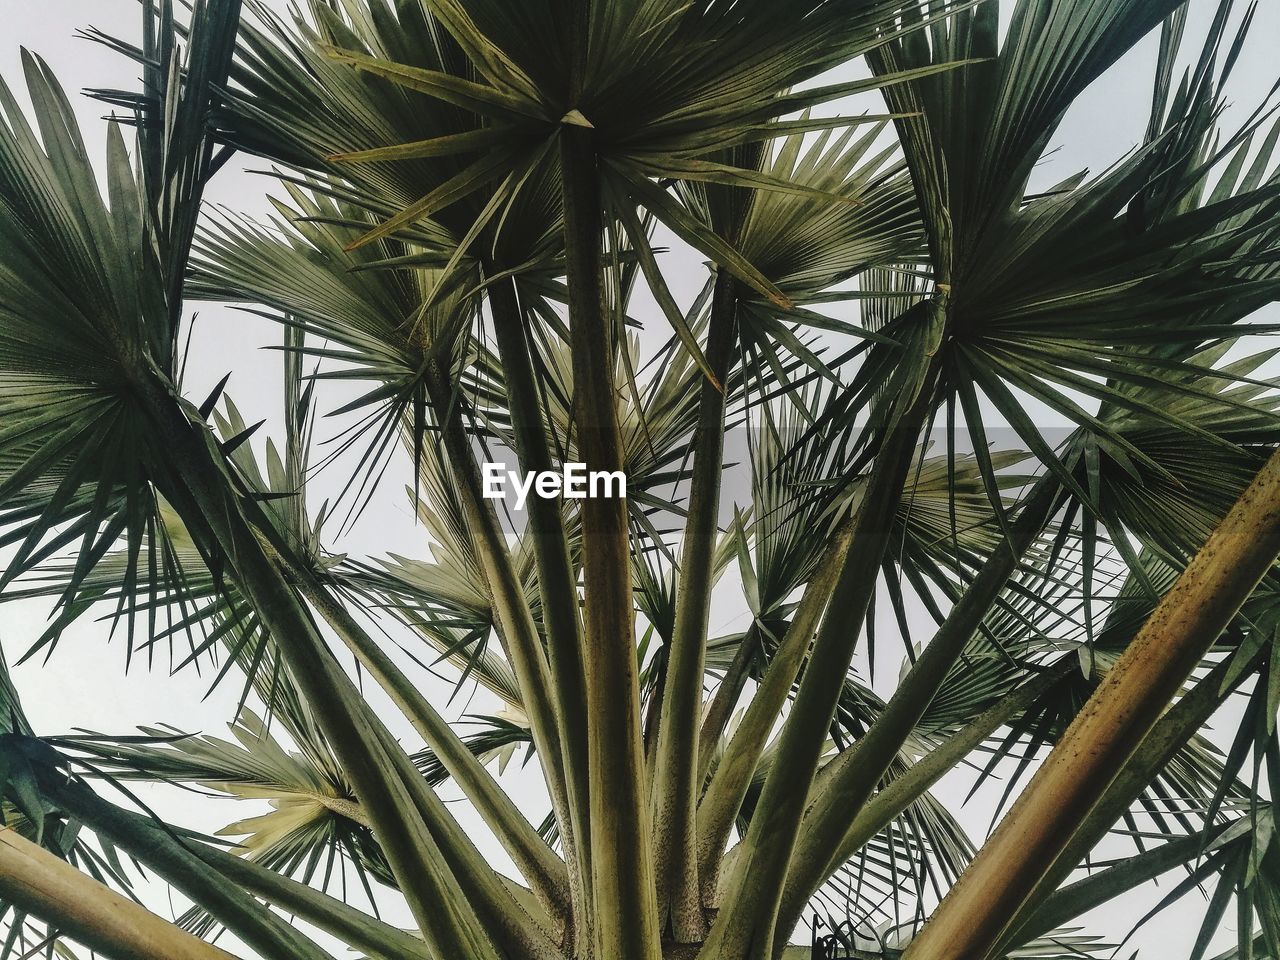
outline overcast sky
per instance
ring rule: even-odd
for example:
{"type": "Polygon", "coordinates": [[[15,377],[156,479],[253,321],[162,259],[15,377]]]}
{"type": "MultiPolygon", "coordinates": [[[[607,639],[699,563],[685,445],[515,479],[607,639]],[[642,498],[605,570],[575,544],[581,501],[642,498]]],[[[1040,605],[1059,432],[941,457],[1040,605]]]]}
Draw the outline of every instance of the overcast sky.
{"type": "MultiPolygon", "coordinates": [[[[140,662],[125,676],[122,638],[109,639],[106,626],[86,621],[69,630],[48,663],[32,661],[15,669],[14,678],[38,734],[64,733],[75,727],[125,734],[138,724],[171,723],[186,730],[222,734],[239,691],[232,683],[207,695],[210,677],[188,669],[171,676],[163,653],[150,671],[140,662]]],[[[23,102],[19,46],[45,57],[70,94],[87,87],[137,87],[135,66],[95,43],[74,37],[75,30],[93,25],[109,33],[136,40],[139,32],[136,0],[0,0],[0,75],[23,102]]],[[[1051,185],[1083,167],[1099,172],[1136,145],[1148,120],[1155,37],[1148,38],[1072,107],[1034,179],[1036,185],[1051,185]]],[[[196,327],[192,364],[186,385],[190,396],[201,397],[229,370],[235,370],[228,390],[251,422],[268,416],[268,429],[281,433],[279,353],[258,348],[277,342],[277,327],[229,308],[201,306],[196,327]]],[[[425,555],[425,535],[399,489],[409,477],[403,464],[390,474],[379,500],[344,541],[342,548],[365,554],[425,555]]],[[[1233,88],[1236,101],[1222,120],[1229,129],[1242,120],[1271,86],[1276,76],[1276,38],[1280,36],[1280,1],[1264,0],[1250,45],[1244,50],[1233,88]]],[[[1199,923],[1200,910],[1177,909],[1146,929],[1127,948],[1152,958],[1185,956],[1199,923]]],[[[215,181],[208,198],[234,210],[261,216],[268,180],[245,171],[262,165],[239,157],[215,181]]],[[[213,829],[247,814],[232,803],[151,790],[147,796],[159,809],[198,829],[213,829]]],[[[5,605],[0,623],[0,645],[12,664],[42,631],[46,608],[34,601],[5,605]]],[[[1113,936],[1161,894],[1153,892],[1100,913],[1096,929],[1113,936]]],[[[99,146],[104,140],[103,106],[77,95],[77,107],[87,141],[99,146]]],[[[960,814],[976,840],[986,828],[993,797],[980,796],[960,814]]],[[[534,777],[508,777],[515,789],[528,792],[527,804],[539,819],[545,803],[534,777]]],[[[719,602],[713,633],[741,628],[741,607],[719,602]]],[[[1187,36],[1202,37],[1214,4],[1196,0],[1187,36]]],[[[686,298],[702,283],[696,257],[681,271],[679,289],[686,298]]],[[[944,795],[962,800],[968,781],[963,773],[944,795]]],[[[153,909],[169,914],[169,904],[153,889],[148,898],[153,909]]],[[[446,685],[424,678],[442,704],[450,691],[446,685]]],[[[485,850],[501,861],[496,845],[486,841],[485,850]]],[[[488,707],[482,699],[466,705],[468,711],[488,707]]],[[[1223,946],[1231,942],[1230,930],[1223,929],[1223,946]]],[[[653,323],[661,328],[661,315],[651,314],[653,323]]]]}

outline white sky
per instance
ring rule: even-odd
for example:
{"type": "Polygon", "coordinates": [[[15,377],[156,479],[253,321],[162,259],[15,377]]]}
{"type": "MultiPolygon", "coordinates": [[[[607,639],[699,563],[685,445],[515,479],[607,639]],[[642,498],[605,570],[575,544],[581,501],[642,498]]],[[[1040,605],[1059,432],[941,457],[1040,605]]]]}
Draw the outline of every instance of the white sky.
{"type": "MultiPolygon", "coordinates": [[[[123,638],[108,640],[106,626],[86,620],[68,631],[48,663],[34,661],[15,668],[14,678],[37,733],[56,734],[79,728],[127,734],[135,725],[168,722],[188,731],[223,735],[239,691],[234,681],[206,696],[209,678],[189,669],[171,676],[162,655],[150,672],[139,662],[125,675],[123,638]]],[[[138,36],[138,6],[134,0],[0,0],[0,74],[23,101],[19,45],[43,55],[71,95],[84,87],[137,87],[134,66],[101,46],[73,37],[74,30],[91,25],[130,39],[138,36]]],[[[1079,100],[1067,116],[1035,180],[1049,185],[1086,166],[1097,173],[1138,143],[1146,123],[1156,39],[1151,36],[1079,100]]],[[[258,348],[278,342],[275,326],[229,308],[201,305],[186,387],[190,396],[200,398],[229,370],[235,370],[228,389],[250,422],[265,417],[277,438],[282,430],[279,354],[258,348]]],[[[389,473],[378,500],[340,545],[355,554],[425,556],[425,535],[400,491],[411,476],[403,463],[389,473]]],[[[1238,102],[1223,118],[1228,128],[1242,120],[1275,80],[1275,38],[1280,36],[1280,1],[1264,0],[1249,47],[1244,51],[1233,88],[1238,102]]],[[[1154,958],[1185,956],[1199,926],[1201,909],[1190,899],[1143,930],[1124,952],[1154,958]]],[[[195,828],[211,830],[250,814],[245,805],[164,790],[147,790],[146,797],[161,812],[195,828]]],[[[252,159],[236,158],[214,182],[208,199],[257,216],[265,213],[266,179],[242,171],[263,166],[252,159]]],[[[11,665],[42,631],[47,608],[38,602],[6,603],[0,617],[0,643],[11,665]]],[[[1162,894],[1136,895],[1099,913],[1092,930],[1114,937],[1162,894]]],[[[536,822],[547,809],[537,777],[509,773],[506,780],[536,822]]],[[[959,813],[975,839],[982,837],[998,790],[984,792],[959,813]]],[[[88,143],[103,143],[102,105],[81,97],[76,104],[88,143]]],[[[741,628],[741,605],[726,601],[721,590],[713,616],[712,634],[741,628]]],[[[459,802],[452,806],[496,863],[506,859],[459,802]]],[[[1195,0],[1187,37],[1202,37],[1214,4],[1195,0]]],[[[702,283],[697,266],[677,272],[676,290],[686,299],[702,283]]],[[[962,771],[948,781],[941,795],[960,803],[972,776],[962,771]]],[[[169,916],[171,907],[159,888],[150,888],[146,896],[152,908],[169,916]]],[[[450,687],[417,672],[443,705],[450,687]]],[[[464,712],[487,712],[492,706],[481,699],[464,705],[464,712]]],[[[876,673],[879,688],[897,674],[890,664],[876,673]]],[[[650,311],[655,328],[665,330],[661,315],[650,311]]],[[[1232,933],[1222,930],[1222,948],[1230,945],[1232,933]]],[[[313,506],[325,494],[312,492],[313,506]]],[[[880,634],[891,636],[887,621],[880,634]]]]}

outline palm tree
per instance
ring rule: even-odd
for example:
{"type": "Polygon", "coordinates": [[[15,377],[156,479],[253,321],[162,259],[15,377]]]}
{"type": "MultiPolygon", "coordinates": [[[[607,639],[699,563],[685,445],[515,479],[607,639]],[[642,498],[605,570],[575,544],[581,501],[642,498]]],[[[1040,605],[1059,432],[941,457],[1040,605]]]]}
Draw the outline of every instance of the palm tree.
{"type": "Polygon", "coordinates": [[[144,0],[141,44],[93,34],[140,67],[142,89],[93,91],[113,108],[105,167],[94,168],[67,97],[42,60],[23,54],[35,125],[0,84],[0,539],[8,553],[4,598],[50,597],[54,615],[24,655],[52,654],[66,628],[91,612],[107,615],[135,653],[163,646],[242,690],[229,741],[166,724],[127,734],[37,735],[0,668],[0,890],[8,932],[0,955],[325,960],[349,949],[385,960],[763,960],[814,955],[949,960],[1102,954],[1076,918],[1172,873],[1161,909],[1211,887],[1196,960],[1233,910],[1239,945],[1224,957],[1280,958],[1280,852],[1271,805],[1279,777],[1280,421],[1258,311],[1280,293],[1280,130],[1268,100],[1238,129],[1222,129],[1224,90],[1250,23],[1222,0],[1206,37],[1186,37],[1186,0],[1017,0],[1002,32],[999,0],[313,0],[284,16],[263,0],[199,0],[179,19],[170,0],[144,0]],[[234,303],[279,324],[285,413],[280,442],[259,440],[221,384],[205,398],[183,390],[190,303],[234,303]],[[1032,173],[1071,104],[1153,31],[1160,36],[1151,120],[1140,145],[1106,171],[1033,190],[1032,173]],[[532,498],[514,519],[486,495],[482,467],[505,449],[531,474],[573,463],[626,476],[626,497],[532,498]],[[347,521],[396,495],[382,478],[391,462],[407,463],[428,557],[354,557],[342,549],[347,521]],[[269,805],[211,837],[152,814],[134,784],[182,784],[269,805]],[[202,205],[204,187],[236,152],[270,163],[276,218],[258,223],[202,205]],[[999,828],[975,842],[938,783],[967,767],[1004,784],[999,828]],[[481,691],[495,714],[468,728],[429,690],[427,670],[481,691]],[[133,864],[178,894],[187,909],[174,924],[149,911],[133,864]],[[515,868],[504,876],[443,794],[458,791],[515,868]],[[546,785],[546,818],[504,770],[519,753],[546,785]],[[1226,741],[1202,731],[1231,696],[1245,704],[1226,741]],[[886,630],[907,653],[897,684],[883,685],[886,630]],[[690,255],[709,268],[696,297],[680,293],[690,255]],[[337,497],[317,507],[314,486],[340,472],[337,497]],[[1034,405],[1064,427],[1057,441],[1028,412],[1034,405]],[[860,96],[879,92],[888,113],[866,113],[860,96]],[[349,426],[326,438],[321,413],[349,426]]]}

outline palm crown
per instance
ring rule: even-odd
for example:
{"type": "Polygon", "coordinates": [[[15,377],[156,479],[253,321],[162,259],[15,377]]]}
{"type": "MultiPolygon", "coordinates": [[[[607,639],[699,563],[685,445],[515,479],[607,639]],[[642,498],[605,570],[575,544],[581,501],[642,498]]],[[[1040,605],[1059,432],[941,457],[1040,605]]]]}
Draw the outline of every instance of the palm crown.
{"type": "Polygon", "coordinates": [[[225,929],[249,956],[324,960],[343,946],[386,959],[775,960],[802,926],[822,921],[829,951],[920,959],[1087,955],[1107,948],[1074,919],[1167,873],[1181,870],[1162,906],[1214,885],[1193,957],[1205,957],[1228,908],[1239,917],[1236,957],[1280,957],[1280,867],[1269,800],[1279,771],[1274,560],[1280,551],[1280,422],[1266,354],[1244,349],[1279,290],[1280,190],[1267,102],[1237,130],[1221,129],[1225,85],[1248,33],[1224,0],[1197,51],[1176,0],[1018,0],[1002,33],[997,0],[528,0],[315,0],[284,15],[263,0],[198,0],[182,19],[168,0],[144,0],[141,44],[95,34],[142,69],[142,89],[93,91],[114,108],[105,166],[95,169],[61,86],[34,54],[23,57],[36,126],[0,84],[0,540],[9,552],[4,597],[53,597],[55,614],[27,653],[51,652],[73,621],[99,610],[123,625],[130,653],[168,642],[243,690],[230,741],[161,724],[132,735],[37,736],[1,670],[0,776],[9,826],[0,838],[7,957],[93,949],[115,958],[227,957],[211,940],[225,929]],[[183,390],[184,306],[199,300],[241,304],[279,324],[285,404],[282,440],[260,442],[221,384],[205,398],[183,390]],[[1032,193],[1030,175],[1070,105],[1141,39],[1160,34],[1151,118],[1141,144],[1109,169],[1032,193]],[[532,473],[574,463],[627,475],[626,498],[531,499],[514,526],[484,493],[481,466],[501,449],[532,473]],[[343,521],[396,494],[383,477],[392,461],[411,464],[411,503],[429,549],[418,558],[341,553],[343,521]],[[226,827],[236,849],[137,810],[134,781],[196,784],[271,807],[226,827]],[[276,217],[267,224],[205,209],[203,189],[237,151],[272,163],[276,217]],[[1001,827],[980,843],[933,787],[966,763],[983,783],[1004,775],[1001,827]],[[131,885],[120,850],[180,893],[191,907],[171,925],[106,889],[131,885]],[[495,708],[469,734],[427,691],[422,666],[483,689],[495,708]],[[499,874],[440,792],[450,780],[510,858],[519,879],[499,874]],[[538,770],[550,802],[544,819],[502,772],[517,753],[538,770]],[[1248,704],[1224,754],[1201,728],[1235,693],[1248,704]],[[908,656],[888,693],[862,676],[883,665],[890,621],[908,656]],[[683,297],[666,243],[707,262],[701,292],[683,297]],[[746,615],[737,631],[717,635],[711,600],[733,590],[746,615]],[[1138,842],[1129,859],[1077,873],[1102,842],[1138,842]],[[320,413],[348,418],[333,455],[318,458],[320,413]],[[336,499],[317,504],[308,484],[345,468],[336,499]],[[363,899],[332,882],[340,864],[360,877],[363,899]],[[404,904],[409,932],[366,906],[404,904]],[[1063,437],[1050,437],[1029,403],[1058,418],[1063,437]],[[857,96],[874,90],[889,112],[867,113],[857,96]]]}

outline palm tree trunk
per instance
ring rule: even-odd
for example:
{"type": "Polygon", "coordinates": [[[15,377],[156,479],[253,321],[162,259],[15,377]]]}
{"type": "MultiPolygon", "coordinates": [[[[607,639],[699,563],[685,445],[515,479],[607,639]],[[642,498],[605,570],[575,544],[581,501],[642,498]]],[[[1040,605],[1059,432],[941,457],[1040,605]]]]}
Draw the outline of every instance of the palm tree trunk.
{"type": "Polygon", "coordinates": [[[111,960],[235,960],[232,954],[199,939],[108,888],[36,844],[25,839],[11,829],[0,827],[0,899],[37,917],[111,960]]]}
{"type": "Polygon", "coordinates": [[[1022,905],[1030,899],[1061,856],[1080,822],[1089,815],[1187,678],[1280,554],[1280,453],[1275,452],[1186,569],[1085,706],[990,839],[905,954],[911,960],[988,958],[1022,905]]]}
{"type": "MultiPolygon", "coordinates": [[[[616,498],[585,498],[582,503],[585,627],[587,644],[591,833],[596,948],[600,957],[610,960],[656,960],[659,954],[658,922],[651,854],[645,766],[640,726],[639,692],[634,634],[630,543],[626,502],[616,498]]],[[[616,412],[613,333],[602,283],[602,231],[599,174],[591,130],[566,123],[561,130],[561,159],[570,327],[573,348],[574,410],[579,455],[589,471],[623,471],[623,453],[616,412]]]]}

